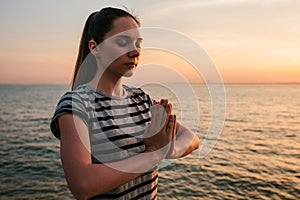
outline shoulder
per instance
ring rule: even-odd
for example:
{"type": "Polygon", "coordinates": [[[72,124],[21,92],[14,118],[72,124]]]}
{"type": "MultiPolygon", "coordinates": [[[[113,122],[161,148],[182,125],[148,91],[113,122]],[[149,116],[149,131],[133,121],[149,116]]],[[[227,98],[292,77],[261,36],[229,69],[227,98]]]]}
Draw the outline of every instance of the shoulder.
{"type": "Polygon", "coordinates": [[[136,87],[124,85],[123,86],[125,89],[129,98],[136,102],[143,101],[141,102],[147,103],[150,107],[152,104],[152,99],[148,93],[143,90],[143,89],[139,87],[136,87]]]}
{"type": "Polygon", "coordinates": [[[60,138],[59,128],[58,123],[58,118],[63,115],[67,114],[76,115],[79,117],[87,124],[88,119],[87,108],[87,104],[92,100],[88,97],[92,95],[92,92],[87,89],[88,88],[82,87],[78,87],[77,89],[70,91],[66,92],[60,99],[57,105],[53,116],[50,124],[51,130],[56,137],[60,138]]]}
{"type": "Polygon", "coordinates": [[[62,103],[66,103],[81,104],[87,104],[85,103],[95,99],[95,91],[91,90],[92,89],[85,85],[81,85],[83,86],[80,86],[74,90],[66,92],[61,98],[58,104],[58,105],[62,103]]]}
{"type": "Polygon", "coordinates": [[[138,87],[123,85],[123,87],[126,91],[129,96],[136,95],[144,96],[148,95],[144,90],[139,87],[138,87]]]}

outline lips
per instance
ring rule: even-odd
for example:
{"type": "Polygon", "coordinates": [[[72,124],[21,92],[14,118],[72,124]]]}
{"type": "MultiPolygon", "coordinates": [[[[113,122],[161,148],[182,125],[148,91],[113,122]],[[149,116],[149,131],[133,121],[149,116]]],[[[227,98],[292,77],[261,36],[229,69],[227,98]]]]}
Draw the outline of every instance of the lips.
{"type": "Polygon", "coordinates": [[[126,66],[132,68],[136,67],[137,65],[137,64],[133,62],[128,62],[130,63],[125,63],[126,66]]]}

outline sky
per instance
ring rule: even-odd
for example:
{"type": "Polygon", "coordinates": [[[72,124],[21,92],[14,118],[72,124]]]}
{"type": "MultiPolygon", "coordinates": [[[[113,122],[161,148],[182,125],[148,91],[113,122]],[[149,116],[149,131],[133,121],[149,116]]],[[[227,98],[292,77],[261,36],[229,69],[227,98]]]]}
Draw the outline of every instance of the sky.
{"type": "MultiPolygon", "coordinates": [[[[215,69],[225,83],[300,83],[300,1],[296,0],[191,0],[140,1],[136,0],[119,1],[49,0],[0,0],[0,84],[66,84],[70,83],[77,54],[78,46],[84,23],[88,15],[92,12],[107,6],[121,7],[126,6],[141,20],[142,28],[153,27],[168,31],[172,34],[183,36],[176,44],[188,37],[187,44],[195,44],[207,54],[199,56],[199,61],[209,60],[215,66],[208,66],[215,69]]],[[[181,80],[187,80],[194,83],[200,82],[204,79],[210,80],[202,74],[203,66],[199,66],[190,60],[189,56],[197,57],[198,53],[187,45],[183,47],[186,51],[176,54],[172,50],[168,51],[145,49],[142,55],[142,60],[136,74],[132,79],[137,82],[154,81],[177,82],[181,80]]],[[[174,40],[151,36],[148,40],[160,38],[162,43],[174,44],[174,40]]]]}

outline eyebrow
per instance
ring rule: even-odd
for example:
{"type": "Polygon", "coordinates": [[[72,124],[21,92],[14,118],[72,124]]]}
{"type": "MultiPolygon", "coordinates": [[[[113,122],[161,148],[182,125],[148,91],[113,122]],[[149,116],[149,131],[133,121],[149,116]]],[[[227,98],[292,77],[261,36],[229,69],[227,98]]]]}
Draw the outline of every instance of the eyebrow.
{"type": "MultiPolygon", "coordinates": [[[[130,36],[126,35],[117,35],[116,38],[120,38],[128,40],[132,39],[130,36]]],[[[137,40],[141,40],[140,41],[144,39],[142,38],[137,38],[137,40]]]]}

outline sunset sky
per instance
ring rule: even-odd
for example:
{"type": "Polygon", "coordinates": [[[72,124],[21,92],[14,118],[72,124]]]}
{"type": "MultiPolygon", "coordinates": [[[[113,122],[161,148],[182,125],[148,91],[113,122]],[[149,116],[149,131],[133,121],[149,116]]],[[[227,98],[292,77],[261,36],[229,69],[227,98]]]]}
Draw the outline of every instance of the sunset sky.
{"type": "MultiPolygon", "coordinates": [[[[79,42],[84,22],[89,14],[106,6],[122,7],[124,5],[134,12],[140,19],[143,27],[159,27],[175,31],[189,38],[203,48],[214,63],[221,75],[225,83],[283,83],[300,82],[300,1],[296,0],[191,0],[144,1],[132,0],[124,1],[68,0],[64,1],[58,0],[0,0],[0,23],[1,27],[0,38],[0,83],[19,84],[69,84],[75,61],[79,42]]],[[[159,68],[146,66],[141,68],[134,80],[141,82],[151,74],[167,82],[177,82],[179,75],[196,83],[200,76],[194,74],[193,67],[183,60],[178,60],[170,54],[145,51],[144,61],[153,59],[156,64],[167,65],[162,71],[167,72],[156,76],[155,72],[159,68]],[[187,69],[168,73],[173,67],[187,69]]]]}

